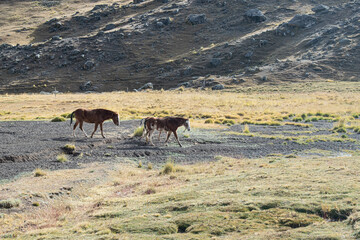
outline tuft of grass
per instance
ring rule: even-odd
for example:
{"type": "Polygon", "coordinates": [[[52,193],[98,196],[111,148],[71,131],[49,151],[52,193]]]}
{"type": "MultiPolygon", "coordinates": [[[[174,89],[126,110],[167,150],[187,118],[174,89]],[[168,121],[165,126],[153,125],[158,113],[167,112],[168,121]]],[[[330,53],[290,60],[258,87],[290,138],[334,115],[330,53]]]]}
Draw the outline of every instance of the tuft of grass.
{"type": "Polygon", "coordinates": [[[162,172],[161,173],[165,174],[169,174],[175,172],[176,170],[174,163],[172,160],[168,160],[170,161],[167,161],[163,168],[162,172]]]}
{"type": "Polygon", "coordinates": [[[340,120],[336,126],[332,129],[334,133],[345,133],[347,132],[345,124],[345,119],[343,118],[344,119],[340,119],[340,120]]]}
{"type": "Polygon", "coordinates": [[[153,166],[152,163],[149,162],[147,166],[147,169],[150,170],[154,167],[153,166]]]}
{"type": "Polygon", "coordinates": [[[214,122],[214,120],[212,119],[207,119],[206,121],[205,119],[205,124],[213,124],[214,122]]]}
{"type": "Polygon", "coordinates": [[[5,200],[0,200],[0,209],[2,208],[11,209],[9,208],[19,207],[21,202],[19,199],[7,199],[5,200]]]}
{"type": "Polygon", "coordinates": [[[67,120],[63,117],[56,117],[52,119],[51,122],[63,122],[67,120]]]}
{"type": "Polygon", "coordinates": [[[299,122],[303,121],[303,118],[301,117],[296,117],[292,119],[294,122],[299,122]]]}
{"type": "Polygon", "coordinates": [[[65,153],[70,154],[72,154],[75,150],[76,149],[75,145],[71,144],[67,144],[61,149],[63,149],[65,153]]]}
{"type": "Polygon", "coordinates": [[[68,159],[66,155],[65,154],[62,154],[58,155],[56,159],[58,160],[56,161],[63,163],[68,161],[68,159]]]}
{"type": "Polygon", "coordinates": [[[244,126],[243,133],[250,133],[249,127],[248,124],[245,124],[244,126]]]}
{"type": "Polygon", "coordinates": [[[141,137],[143,135],[144,127],[143,126],[139,126],[141,127],[136,128],[133,134],[134,137],[141,137]]]}
{"type": "Polygon", "coordinates": [[[35,177],[39,177],[47,175],[45,174],[47,173],[43,170],[39,168],[37,168],[36,170],[35,168],[34,175],[35,177]]]}

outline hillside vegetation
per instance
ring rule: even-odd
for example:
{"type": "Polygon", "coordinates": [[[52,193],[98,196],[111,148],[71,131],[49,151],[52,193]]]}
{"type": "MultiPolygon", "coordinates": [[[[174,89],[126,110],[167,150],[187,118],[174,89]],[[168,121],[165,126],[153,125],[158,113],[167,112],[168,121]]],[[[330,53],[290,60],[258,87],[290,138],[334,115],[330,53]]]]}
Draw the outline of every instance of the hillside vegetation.
{"type": "Polygon", "coordinates": [[[1,19],[0,31],[0,92],[34,92],[58,90],[64,92],[130,90],[137,89],[148,82],[152,82],[155,89],[168,89],[182,85],[186,87],[212,87],[220,83],[226,87],[234,85],[240,88],[251,85],[295,82],[332,80],[359,81],[359,10],[360,1],[322,1],[322,6],[310,0],[302,1],[281,0],[277,1],[260,1],[244,0],[232,1],[210,0],[172,1],[167,0],[105,1],[53,0],[23,1],[1,1],[0,6],[1,19]]]}

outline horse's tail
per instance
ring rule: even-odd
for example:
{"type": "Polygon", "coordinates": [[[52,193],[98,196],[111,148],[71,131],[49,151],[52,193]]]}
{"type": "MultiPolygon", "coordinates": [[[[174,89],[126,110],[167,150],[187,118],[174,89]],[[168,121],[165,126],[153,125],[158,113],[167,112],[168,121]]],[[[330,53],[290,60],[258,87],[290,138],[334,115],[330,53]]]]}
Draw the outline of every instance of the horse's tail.
{"type": "Polygon", "coordinates": [[[73,116],[75,111],[71,113],[70,118],[70,127],[72,124],[73,120],[73,116]]]}

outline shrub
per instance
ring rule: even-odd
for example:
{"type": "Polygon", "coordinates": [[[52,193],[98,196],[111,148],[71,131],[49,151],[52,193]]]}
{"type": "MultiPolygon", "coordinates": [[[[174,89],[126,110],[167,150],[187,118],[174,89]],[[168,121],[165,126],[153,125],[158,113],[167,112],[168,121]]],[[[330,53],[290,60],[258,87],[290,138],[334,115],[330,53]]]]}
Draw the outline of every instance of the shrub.
{"type": "Polygon", "coordinates": [[[32,205],[33,206],[37,207],[41,205],[40,204],[39,202],[33,202],[32,205]]]}
{"type": "Polygon", "coordinates": [[[69,161],[68,160],[67,156],[65,154],[61,154],[57,156],[57,161],[61,162],[62,163],[69,161]]]}
{"type": "Polygon", "coordinates": [[[301,116],[302,119],[305,120],[307,116],[306,115],[304,112],[301,116]]]}
{"type": "Polygon", "coordinates": [[[137,128],[136,128],[133,135],[135,137],[141,137],[143,135],[144,127],[142,126],[137,128]]]}
{"type": "Polygon", "coordinates": [[[47,175],[46,174],[46,172],[39,168],[37,168],[36,170],[35,168],[34,175],[35,177],[39,177],[47,175]]]}
{"type": "Polygon", "coordinates": [[[51,122],[62,122],[66,121],[66,119],[62,117],[56,117],[52,119],[51,122]]]}
{"type": "Polygon", "coordinates": [[[5,200],[0,200],[0,208],[5,208],[9,209],[15,207],[19,207],[20,203],[20,200],[18,199],[9,199],[5,200]]]}
{"type": "Polygon", "coordinates": [[[141,161],[139,161],[138,166],[138,168],[142,168],[142,166],[143,166],[141,161]]]}

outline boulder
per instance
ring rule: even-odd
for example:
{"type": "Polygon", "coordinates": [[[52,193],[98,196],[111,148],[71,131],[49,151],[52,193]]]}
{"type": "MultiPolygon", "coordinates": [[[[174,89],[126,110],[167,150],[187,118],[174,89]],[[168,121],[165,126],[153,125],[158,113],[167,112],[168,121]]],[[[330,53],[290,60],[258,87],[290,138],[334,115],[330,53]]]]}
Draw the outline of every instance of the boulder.
{"type": "Polygon", "coordinates": [[[138,92],[146,89],[153,89],[153,85],[150,81],[149,83],[147,83],[138,89],[134,89],[134,91],[138,92]]]}
{"type": "Polygon", "coordinates": [[[248,51],[245,55],[246,58],[251,58],[253,55],[254,54],[253,51],[248,51]]]}
{"type": "Polygon", "coordinates": [[[105,26],[103,30],[106,31],[111,30],[117,27],[116,26],[115,24],[109,24],[105,26]]]}
{"type": "Polygon", "coordinates": [[[190,82],[184,82],[179,84],[178,83],[177,88],[184,86],[183,87],[187,88],[191,87],[191,86],[190,82]]]}
{"type": "Polygon", "coordinates": [[[94,63],[93,61],[89,60],[85,62],[83,66],[84,71],[85,70],[89,70],[93,68],[95,64],[94,63]]]}
{"type": "Polygon", "coordinates": [[[206,20],[206,15],[204,14],[191,14],[187,16],[186,21],[188,23],[192,25],[195,25],[204,23],[206,20]]]}
{"type": "Polygon", "coordinates": [[[316,24],[316,18],[309,15],[296,15],[286,24],[289,26],[299,28],[308,28],[316,24]]]}
{"type": "Polygon", "coordinates": [[[220,65],[221,65],[222,61],[220,58],[212,58],[210,62],[210,67],[216,67],[220,65]]]}
{"type": "Polygon", "coordinates": [[[262,22],[266,20],[266,18],[262,12],[258,9],[251,9],[247,11],[246,11],[244,15],[245,18],[250,21],[257,22],[262,22]]]}
{"type": "Polygon", "coordinates": [[[212,90],[221,90],[225,89],[224,85],[220,84],[218,84],[214,86],[213,85],[212,90]]]}
{"type": "Polygon", "coordinates": [[[327,12],[329,9],[329,7],[325,5],[321,4],[318,5],[311,9],[312,11],[316,13],[327,12]]]}

